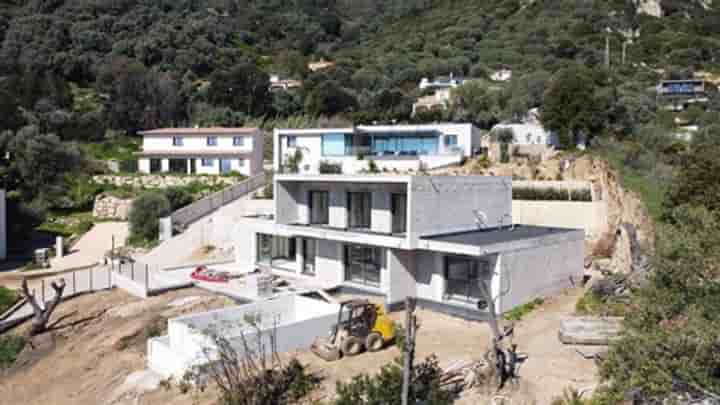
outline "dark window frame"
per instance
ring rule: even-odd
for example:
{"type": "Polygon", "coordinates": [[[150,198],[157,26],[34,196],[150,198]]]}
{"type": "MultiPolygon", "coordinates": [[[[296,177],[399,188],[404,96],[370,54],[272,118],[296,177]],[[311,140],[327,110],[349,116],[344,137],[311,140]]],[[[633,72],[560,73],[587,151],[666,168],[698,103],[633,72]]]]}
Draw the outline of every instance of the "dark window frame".
{"type": "Polygon", "coordinates": [[[372,192],[368,191],[348,191],[347,194],[347,225],[348,229],[372,229],[372,192]],[[358,208],[352,206],[353,196],[358,194],[367,195],[367,213],[364,215],[362,215],[362,223],[353,225],[353,210],[358,208]]]}
{"type": "Polygon", "coordinates": [[[184,138],[180,136],[173,136],[172,139],[172,145],[175,146],[184,146],[184,138]]]}
{"type": "Polygon", "coordinates": [[[311,225],[329,225],[330,213],[329,215],[330,205],[330,198],[328,190],[309,190],[308,193],[308,212],[309,216],[308,220],[311,225]],[[319,221],[315,219],[313,214],[314,210],[313,197],[316,194],[324,194],[324,199],[326,203],[326,209],[324,215],[324,221],[319,221]]]}
{"type": "Polygon", "coordinates": [[[406,233],[408,224],[408,202],[406,193],[391,193],[391,214],[392,218],[391,231],[393,233],[406,233]],[[398,207],[398,203],[396,198],[403,197],[404,199],[404,204],[402,204],[402,208],[404,211],[404,221],[397,221],[398,207]],[[398,225],[403,225],[399,228],[398,225]]]}
{"type": "Polygon", "coordinates": [[[380,288],[382,283],[383,255],[382,247],[353,244],[345,244],[343,249],[344,281],[374,288],[380,288]],[[358,254],[352,254],[351,249],[361,249],[366,251],[358,254]],[[354,276],[358,270],[361,275],[360,279],[354,276]],[[361,261],[354,261],[355,257],[362,257],[361,261]],[[376,274],[376,277],[368,277],[369,273],[376,274]],[[351,266],[356,266],[353,273],[351,266]]]}
{"type": "Polygon", "coordinates": [[[445,282],[443,294],[444,300],[451,301],[474,304],[483,298],[480,295],[479,284],[480,280],[484,280],[490,269],[490,263],[486,260],[480,258],[463,256],[448,255],[444,257],[443,266],[443,275],[445,282]],[[449,269],[451,262],[461,263],[465,263],[469,265],[467,278],[452,278],[449,269]]]}
{"type": "Polygon", "coordinates": [[[215,147],[218,146],[218,137],[216,136],[208,136],[206,139],[206,145],[209,146],[215,147]]]}

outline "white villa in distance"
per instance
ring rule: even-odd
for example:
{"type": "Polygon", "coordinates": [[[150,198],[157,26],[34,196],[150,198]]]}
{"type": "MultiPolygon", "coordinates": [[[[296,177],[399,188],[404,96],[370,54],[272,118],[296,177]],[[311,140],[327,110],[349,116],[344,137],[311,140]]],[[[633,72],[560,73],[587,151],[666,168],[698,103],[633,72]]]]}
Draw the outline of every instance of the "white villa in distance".
{"type": "Polygon", "coordinates": [[[303,174],[320,174],[323,162],[341,166],[343,174],[353,174],[368,171],[371,160],[382,171],[414,172],[459,164],[466,158],[475,155],[481,146],[481,133],[473,124],[428,124],[424,125],[378,125],[341,128],[311,129],[274,129],[274,169],[276,173],[295,172],[303,174]],[[290,167],[289,163],[297,156],[302,156],[296,167],[290,167]]]}
{"type": "Polygon", "coordinates": [[[235,172],[247,176],[253,176],[263,171],[263,132],[256,128],[163,128],[139,132],[143,137],[143,150],[135,154],[139,157],[138,170],[142,173],[171,173],[220,175],[235,172]]]}

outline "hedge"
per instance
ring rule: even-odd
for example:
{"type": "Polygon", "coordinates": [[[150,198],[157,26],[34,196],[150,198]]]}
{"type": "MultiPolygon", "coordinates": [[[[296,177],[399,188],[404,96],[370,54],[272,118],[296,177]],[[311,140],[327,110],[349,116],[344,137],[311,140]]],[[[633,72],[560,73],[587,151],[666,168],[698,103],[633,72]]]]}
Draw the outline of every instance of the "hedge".
{"type": "Polygon", "coordinates": [[[569,201],[567,200],[588,202],[592,201],[591,191],[588,189],[577,189],[571,190],[569,196],[567,190],[550,188],[514,188],[512,192],[514,200],[526,200],[549,201],[569,201]]]}

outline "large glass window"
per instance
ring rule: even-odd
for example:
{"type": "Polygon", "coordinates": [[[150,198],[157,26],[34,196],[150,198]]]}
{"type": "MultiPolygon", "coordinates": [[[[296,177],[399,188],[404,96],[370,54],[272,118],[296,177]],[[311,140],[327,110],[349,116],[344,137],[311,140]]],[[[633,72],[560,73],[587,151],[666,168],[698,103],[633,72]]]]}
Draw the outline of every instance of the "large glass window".
{"type": "Polygon", "coordinates": [[[233,146],[240,147],[244,146],[245,142],[245,137],[240,136],[237,136],[233,137],[233,146]]]}
{"type": "Polygon", "coordinates": [[[316,257],[316,253],[317,245],[315,239],[303,239],[303,247],[304,259],[302,273],[308,275],[315,275],[316,257]]]}
{"type": "Polygon", "coordinates": [[[327,191],[309,191],[309,200],[310,222],[312,224],[323,224],[327,225],[329,222],[329,196],[327,191]]]}
{"type": "Polygon", "coordinates": [[[371,192],[350,192],[348,195],[348,222],[349,228],[362,228],[371,229],[371,192]]]}
{"type": "Polygon", "coordinates": [[[215,136],[209,136],[208,138],[207,136],[206,142],[207,146],[217,146],[218,144],[218,138],[215,136]]]}
{"type": "Polygon", "coordinates": [[[479,287],[479,282],[487,277],[489,273],[489,265],[487,262],[472,258],[456,256],[447,256],[445,259],[445,276],[446,282],[445,295],[446,299],[466,302],[471,303],[475,303],[482,298],[479,287]]]}
{"type": "Polygon", "coordinates": [[[321,141],[322,143],[321,147],[323,156],[341,156],[345,155],[346,137],[344,134],[324,134],[321,141]]]}
{"type": "Polygon", "coordinates": [[[178,136],[174,136],[172,139],[172,142],[173,146],[183,146],[183,138],[178,136]]]}
{"type": "Polygon", "coordinates": [[[162,166],[161,159],[150,159],[150,173],[156,173],[161,172],[162,168],[162,166]]]}
{"type": "Polygon", "coordinates": [[[437,154],[438,148],[438,135],[432,135],[404,136],[390,135],[382,135],[374,137],[372,148],[373,155],[422,155],[437,154]]]}
{"type": "Polygon", "coordinates": [[[380,287],[381,262],[382,254],[381,248],[355,245],[345,245],[345,280],[375,287],[380,287]]]}
{"type": "Polygon", "coordinates": [[[392,233],[405,233],[407,226],[407,198],[406,194],[392,194],[391,206],[392,220],[392,233]]]}
{"type": "Polygon", "coordinates": [[[257,234],[257,262],[263,264],[278,268],[290,268],[294,266],[296,262],[296,246],[295,239],[264,234],[257,234]]]}

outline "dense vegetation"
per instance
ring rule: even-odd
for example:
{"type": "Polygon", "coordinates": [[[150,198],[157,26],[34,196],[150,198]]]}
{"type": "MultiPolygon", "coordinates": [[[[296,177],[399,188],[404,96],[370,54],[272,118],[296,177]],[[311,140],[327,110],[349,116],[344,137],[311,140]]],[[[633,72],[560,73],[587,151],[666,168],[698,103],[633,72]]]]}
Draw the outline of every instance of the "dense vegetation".
{"type": "MultiPolygon", "coordinates": [[[[699,70],[717,75],[720,52],[720,5],[696,0],[661,0],[663,19],[637,13],[636,0],[496,0],[488,1],[454,0],[18,0],[0,2],[0,172],[3,187],[9,190],[8,216],[12,234],[39,224],[48,210],[71,210],[87,204],[87,175],[100,169],[92,159],[128,158],[137,146],[132,140],[139,129],[175,125],[256,125],[264,128],[349,123],[443,120],[472,122],[486,130],[500,120],[520,118],[529,108],[541,107],[541,121],[560,133],[564,146],[573,147],[573,138],[582,133],[591,140],[591,152],[606,158],[618,170],[626,186],[640,192],[661,227],[654,268],[648,284],[627,311],[629,332],[613,350],[602,372],[610,383],[609,398],[636,391],[646,398],[661,398],[671,392],[718,392],[718,307],[718,163],[720,126],[720,97],[713,86],[706,107],[693,107],[678,115],[658,108],[653,87],[660,78],[684,78],[699,70]],[[452,73],[480,79],[453,93],[453,107],[446,112],[410,117],[412,101],[423,93],[416,88],[420,78],[452,73]],[[267,88],[270,73],[303,80],[300,91],[272,93],[267,88]],[[678,123],[700,125],[701,131],[690,146],[676,137],[678,123]],[[497,84],[489,79],[492,71],[506,67],[513,70],[512,81],[497,84]],[[312,72],[306,63],[323,58],[336,62],[332,68],[312,72]],[[606,38],[610,46],[609,60],[605,60],[606,38]]],[[[177,194],[145,196],[132,229],[139,239],[156,237],[158,215],[187,200],[177,194]]],[[[368,381],[348,387],[350,391],[374,389],[368,381]]]]}

